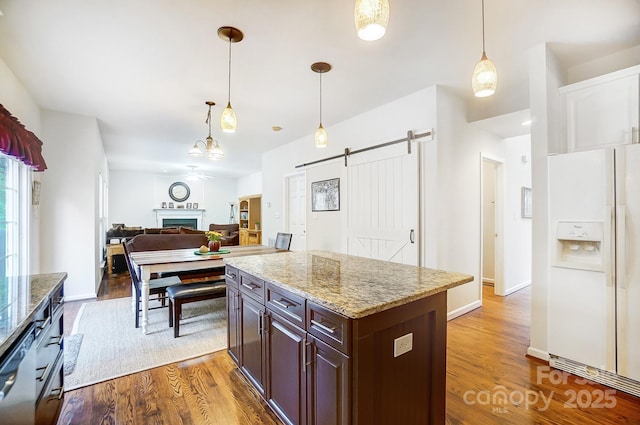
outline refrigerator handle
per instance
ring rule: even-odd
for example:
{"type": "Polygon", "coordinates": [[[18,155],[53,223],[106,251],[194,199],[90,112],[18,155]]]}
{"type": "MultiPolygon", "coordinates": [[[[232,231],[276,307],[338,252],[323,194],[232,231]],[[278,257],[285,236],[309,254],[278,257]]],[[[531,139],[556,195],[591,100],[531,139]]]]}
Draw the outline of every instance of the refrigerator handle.
{"type": "Polygon", "coordinates": [[[604,235],[603,242],[608,246],[605,246],[604,261],[604,266],[606,285],[610,287],[615,285],[615,272],[614,268],[615,260],[615,251],[613,248],[616,240],[615,237],[615,222],[614,209],[611,205],[607,205],[605,208],[607,220],[606,218],[604,222],[604,235]]]}
{"type": "Polygon", "coordinates": [[[617,206],[617,223],[616,240],[617,244],[616,248],[617,260],[617,264],[616,277],[619,289],[626,289],[627,284],[626,279],[626,211],[625,206],[617,206]]]}

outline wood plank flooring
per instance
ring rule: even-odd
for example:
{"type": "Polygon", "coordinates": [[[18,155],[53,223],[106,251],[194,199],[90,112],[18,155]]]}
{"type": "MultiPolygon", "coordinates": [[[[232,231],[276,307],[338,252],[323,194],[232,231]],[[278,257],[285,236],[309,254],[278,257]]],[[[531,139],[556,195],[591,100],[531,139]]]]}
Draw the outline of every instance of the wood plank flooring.
{"type": "MultiPolygon", "coordinates": [[[[449,322],[448,327],[447,368],[447,424],[640,424],[640,399],[598,384],[584,383],[578,378],[549,368],[547,363],[526,356],[529,339],[530,288],[524,289],[505,298],[493,296],[493,287],[484,287],[483,307],[449,322]]],[[[59,424],[225,424],[282,424],[246,381],[225,352],[221,351],[195,359],[161,367],[72,391],[66,393],[59,424]]],[[[99,299],[130,296],[128,276],[120,274],[104,280],[99,299]]],[[[65,332],[69,331],[80,303],[66,303],[65,315],[65,332]]]]}

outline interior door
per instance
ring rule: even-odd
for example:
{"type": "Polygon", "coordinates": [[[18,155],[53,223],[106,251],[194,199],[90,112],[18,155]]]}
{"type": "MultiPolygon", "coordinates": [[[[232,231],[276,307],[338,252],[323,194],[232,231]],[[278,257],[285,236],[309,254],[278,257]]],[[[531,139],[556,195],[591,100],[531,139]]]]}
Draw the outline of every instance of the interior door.
{"type": "Polygon", "coordinates": [[[347,253],[353,255],[419,266],[419,167],[417,144],[413,144],[412,154],[407,153],[407,144],[399,144],[359,154],[349,159],[347,175],[348,210],[347,253]]]}
{"type": "Polygon", "coordinates": [[[287,226],[288,232],[292,234],[292,240],[290,250],[297,251],[306,249],[306,217],[305,213],[306,199],[305,185],[306,179],[305,174],[295,174],[297,175],[288,176],[286,181],[287,195],[287,226]]]}
{"type": "Polygon", "coordinates": [[[627,145],[616,148],[616,205],[617,227],[617,249],[616,256],[617,274],[617,356],[618,374],[640,382],[640,319],[640,264],[636,261],[640,253],[638,248],[640,233],[640,166],[640,145],[627,145]]]}

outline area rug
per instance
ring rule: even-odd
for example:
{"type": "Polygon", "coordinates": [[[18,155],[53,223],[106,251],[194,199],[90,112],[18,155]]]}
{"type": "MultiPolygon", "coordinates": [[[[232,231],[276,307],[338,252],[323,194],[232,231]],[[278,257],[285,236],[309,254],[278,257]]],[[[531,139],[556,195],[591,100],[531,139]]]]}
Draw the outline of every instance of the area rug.
{"type": "Polygon", "coordinates": [[[74,389],[167,364],[199,356],[226,348],[226,302],[224,297],[184,305],[180,325],[180,337],[173,338],[173,328],[168,327],[168,308],[151,309],[149,313],[148,335],[144,335],[141,328],[134,328],[134,315],[131,305],[131,298],[121,298],[82,304],[71,334],[83,334],[74,371],[65,377],[65,391],[74,389]]]}
{"type": "Polygon", "coordinates": [[[77,333],[64,338],[63,346],[64,348],[64,376],[71,374],[75,368],[77,358],[82,341],[84,335],[77,333]]]}

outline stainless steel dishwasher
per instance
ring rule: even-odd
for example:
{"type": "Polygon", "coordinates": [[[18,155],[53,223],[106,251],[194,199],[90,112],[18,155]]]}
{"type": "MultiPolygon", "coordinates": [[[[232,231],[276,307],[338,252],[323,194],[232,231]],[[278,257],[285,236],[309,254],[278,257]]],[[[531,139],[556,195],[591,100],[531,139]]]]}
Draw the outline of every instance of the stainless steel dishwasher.
{"type": "Polygon", "coordinates": [[[9,420],[11,424],[20,425],[33,425],[35,421],[36,385],[36,348],[33,324],[22,335],[0,364],[0,417],[9,420]]]}

